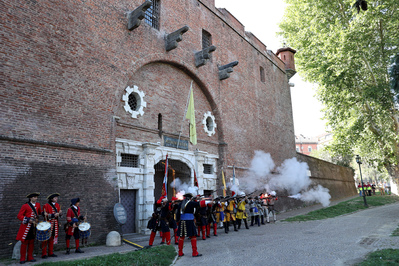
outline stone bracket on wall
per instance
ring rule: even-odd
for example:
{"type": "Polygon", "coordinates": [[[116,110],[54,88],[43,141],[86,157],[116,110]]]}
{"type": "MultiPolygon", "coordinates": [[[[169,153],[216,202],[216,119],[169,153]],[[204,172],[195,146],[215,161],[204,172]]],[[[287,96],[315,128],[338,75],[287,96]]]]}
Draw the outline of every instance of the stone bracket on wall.
{"type": "Polygon", "coordinates": [[[234,61],[230,63],[225,65],[221,66],[218,67],[219,71],[219,80],[223,80],[229,78],[230,76],[230,74],[228,74],[233,72],[233,67],[235,67],[240,62],[236,61],[234,61]]]}
{"type": "Polygon", "coordinates": [[[174,49],[177,48],[178,44],[177,43],[181,41],[182,41],[182,35],[189,30],[189,26],[185,26],[167,35],[165,39],[166,41],[166,51],[169,51],[174,49]]]}
{"type": "Polygon", "coordinates": [[[289,81],[296,73],[296,71],[292,69],[286,69],[286,74],[289,81]]]}
{"type": "Polygon", "coordinates": [[[140,26],[142,19],[144,19],[146,10],[152,6],[152,1],[148,0],[146,0],[144,3],[134,10],[128,13],[128,30],[133,30],[138,27],[140,26]]]}
{"type": "Polygon", "coordinates": [[[196,67],[199,67],[205,65],[207,60],[210,59],[210,53],[216,50],[216,46],[213,46],[212,44],[212,46],[205,48],[204,49],[200,51],[195,53],[195,63],[196,67]]]}

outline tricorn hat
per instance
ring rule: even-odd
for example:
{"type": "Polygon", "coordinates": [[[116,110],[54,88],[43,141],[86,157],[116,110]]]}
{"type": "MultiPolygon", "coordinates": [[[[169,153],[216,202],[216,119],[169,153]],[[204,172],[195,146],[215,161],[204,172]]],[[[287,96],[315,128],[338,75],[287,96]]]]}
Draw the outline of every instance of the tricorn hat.
{"type": "Polygon", "coordinates": [[[54,197],[58,197],[61,195],[58,193],[54,193],[50,194],[47,198],[49,200],[53,199],[54,197]]]}
{"type": "Polygon", "coordinates": [[[32,192],[34,193],[31,193],[26,196],[28,198],[37,197],[41,194],[37,192],[32,192]]]}
{"type": "Polygon", "coordinates": [[[80,202],[80,198],[74,198],[72,199],[71,200],[71,205],[74,205],[78,202],[80,202]]]}
{"type": "Polygon", "coordinates": [[[193,196],[193,194],[191,193],[187,193],[182,196],[192,198],[193,196]]]}

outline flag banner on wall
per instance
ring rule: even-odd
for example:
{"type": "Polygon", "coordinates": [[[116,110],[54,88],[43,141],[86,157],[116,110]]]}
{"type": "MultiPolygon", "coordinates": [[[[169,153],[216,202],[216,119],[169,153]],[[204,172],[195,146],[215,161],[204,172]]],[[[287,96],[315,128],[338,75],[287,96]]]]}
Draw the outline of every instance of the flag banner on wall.
{"type": "Polygon", "coordinates": [[[195,169],[194,172],[194,186],[195,186],[199,188],[198,181],[197,179],[195,169]]]}
{"type": "Polygon", "coordinates": [[[224,173],[222,170],[222,181],[224,186],[223,193],[223,197],[226,197],[226,185],[225,180],[224,173]]]}
{"type": "MultiPolygon", "coordinates": [[[[233,164],[233,188],[235,188],[235,184],[236,184],[235,180],[236,178],[235,171],[235,167],[233,164]]],[[[235,195],[235,191],[232,191],[232,196],[234,196],[235,195]]]]}
{"type": "Polygon", "coordinates": [[[195,118],[195,111],[194,104],[193,91],[192,84],[191,82],[190,93],[190,97],[186,115],[186,119],[189,119],[190,121],[190,142],[194,145],[198,144],[197,143],[196,127],[195,118]]]}
{"type": "Polygon", "coordinates": [[[162,191],[162,195],[160,196],[164,197],[167,197],[167,182],[168,166],[168,155],[166,155],[165,170],[164,178],[163,182],[162,191]]]}

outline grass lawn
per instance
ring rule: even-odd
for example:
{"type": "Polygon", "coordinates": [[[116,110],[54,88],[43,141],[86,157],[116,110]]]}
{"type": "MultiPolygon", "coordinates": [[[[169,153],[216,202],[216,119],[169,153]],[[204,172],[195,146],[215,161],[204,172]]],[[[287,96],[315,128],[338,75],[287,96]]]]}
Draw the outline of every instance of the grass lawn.
{"type": "MultiPolygon", "coordinates": [[[[285,219],[284,221],[301,221],[318,220],[330,218],[358,211],[359,210],[365,209],[363,197],[358,197],[338,204],[333,206],[310,212],[308,214],[302,215],[297,216],[285,219]]],[[[356,265],[362,266],[375,265],[399,265],[399,249],[383,249],[371,253],[366,257],[364,261],[356,265]]],[[[380,206],[393,203],[399,201],[399,197],[394,195],[381,195],[374,195],[370,197],[366,197],[366,200],[369,207],[373,207],[380,206]]],[[[392,234],[391,236],[399,236],[399,228],[397,228],[392,234]]]]}
{"type": "Polygon", "coordinates": [[[56,262],[50,263],[50,262],[39,264],[37,265],[44,266],[48,265],[67,266],[83,266],[90,265],[94,266],[105,265],[125,265],[148,266],[167,266],[171,265],[177,254],[175,250],[174,246],[163,245],[137,251],[121,254],[117,253],[109,255],[101,256],[94,257],[89,259],[69,261],[61,262],[62,261],[56,262]]]}
{"type": "Polygon", "coordinates": [[[397,249],[382,249],[384,250],[380,250],[370,253],[364,261],[355,265],[361,266],[382,265],[399,265],[399,250],[397,249]]]}
{"type": "MultiPolygon", "coordinates": [[[[310,212],[308,214],[296,216],[294,217],[288,218],[284,220],[289,222],[294,221],[301,221],[318,220],[336,217],[345,214],[351,213],[360,210],[365,209],[363,197],[358,197],[335,205],[318,210],[310,212]]],[[[380,206],[387,204],[393,203],[399,201],[399,197],[394,195],[385,196],[377,195],[373,195],[365,198],[369,207],[380,206]]]]}

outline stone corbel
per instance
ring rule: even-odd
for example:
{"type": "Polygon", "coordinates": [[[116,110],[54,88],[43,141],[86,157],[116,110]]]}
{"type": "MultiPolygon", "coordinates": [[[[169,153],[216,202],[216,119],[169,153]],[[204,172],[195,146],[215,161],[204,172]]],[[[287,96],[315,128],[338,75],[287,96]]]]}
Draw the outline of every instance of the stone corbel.
{"type": "Polygon", "coordinates": [[[189,26],[185,26],[171,33],[166,36],[166,51],[169,51],[174,49],[177,48],[178,44],[177,43],[181,41],[182,41],[182,35],[189,30],[189,26]]]}
{"type": "Polygon", "coordinates": [[[147,0],[144,3],[134,10],[129,13],[128,14],[128,30],[133,30],[138,27],[140,26],[142,19],[144,19],[145,13],[147,9],[151,7],[153,1],[147,0]]]}
{"type": "Polygon", "coordinates": [[[210,58],[210,53],[216,50],[216,46],[212,46],[214,45],[211,46],[206,48],[200,51],[195,53],[195,63],[196,67],[198,67],[202,66],[206,64],[206,60],[210,58]]]}
{"type": "Polygon", "coordinates": [[[228,64],[221,66],[218,67],[219,71],[219,80],[223,80],[229,78],[230,76],[230,74],[228,74],[233,72],[233,67],[235,67],[240,62],[236,61],[235,61],[228,64]]]}

